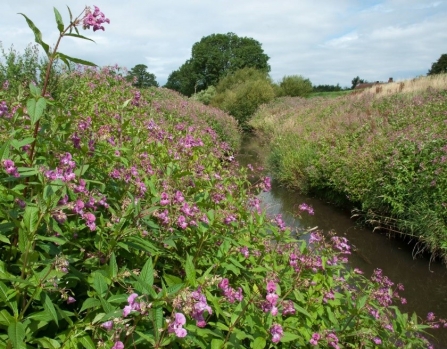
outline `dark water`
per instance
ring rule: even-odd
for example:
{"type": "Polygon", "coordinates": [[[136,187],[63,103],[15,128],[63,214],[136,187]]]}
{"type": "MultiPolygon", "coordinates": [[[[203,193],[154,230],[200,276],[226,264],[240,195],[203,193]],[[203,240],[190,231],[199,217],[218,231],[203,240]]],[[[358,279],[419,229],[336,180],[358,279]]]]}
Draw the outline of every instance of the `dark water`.
{"type": "MultiPolygon", "coordinates": [[[[333,230],[340,236],[345,236],[356,249],[349,258],[349,263],[352,268],[356,267],[362,270],[367,277],[371,275],[374,269],[379,268],[396,284],[401,283],[405,286],[405,290],[400,294],[407,299],[407,305],[399,305],[400,311],[412,313],[416,312],[420,318],[425,318],[428,312],[433,312],[438,317],[447,318],[447,268],[439,262],[430,262],[429,256],[419,256],[413,258],[414,243],[389,237],[361,227],[351,218],[349,212],[343,211],[317,199],[309,197],[279,186],[273,180],[271,192],[260,194],[261,200],[269,213],[276,214],[281,213],[288,226],[297,229],[312,228],[317,226],[319,230],[328,231],[333,230]],[[311,216],[304,213],[301,219],[297,217],[298,205],[304,202],[314,207],[315,214],[311,216]]],[[[253,138],[247,138],[243,143],[240,153],[237,158],[242,167],[248,164],[259,167],[267,154],[253,138]]],[[[436,348],[447,348],[447,329],[429,330],[429,333],[435,337],[432,341],[436,348]]]]}

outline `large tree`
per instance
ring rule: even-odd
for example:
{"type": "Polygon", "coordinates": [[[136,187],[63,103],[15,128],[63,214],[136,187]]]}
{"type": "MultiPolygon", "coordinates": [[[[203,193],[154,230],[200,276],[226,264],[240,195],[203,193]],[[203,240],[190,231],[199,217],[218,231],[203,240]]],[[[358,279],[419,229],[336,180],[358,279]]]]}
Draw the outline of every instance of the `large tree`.
{"type": "Polygon", "coordinates": [[[428,72],[427,75],[431,75],[443,73],[447,73],[447,54],[442,54],[438,60],[439,61],[437,61],[433,63],[431,68],[428,72]]]}
{"type": "Polygon", "coordinates": [[[268,62],[269,56],[265,54],[259,42],[251,38],[243,37],[239,37],[233,33],[226,34],[214,34],[204,37],[198,42],[193,45],[191,58],[178,70],[172,72],[165,87],[171,88],[189,96],[194,93],[212,86],[216,86],[220,79],[229,74],[246,67],[250,67],[267,72],[271,71],[268,62]]]}
{"type": "Polygon", "coordinates": [[[137,64],[136,66],[132,68],[127,76],[128,80],[133,82],[134,81],[133,85],[139,88],[147,88],[153,86],[157,87],[159,86],[155,75],[147,71],[147,66],[143,64],[137,64]]]}

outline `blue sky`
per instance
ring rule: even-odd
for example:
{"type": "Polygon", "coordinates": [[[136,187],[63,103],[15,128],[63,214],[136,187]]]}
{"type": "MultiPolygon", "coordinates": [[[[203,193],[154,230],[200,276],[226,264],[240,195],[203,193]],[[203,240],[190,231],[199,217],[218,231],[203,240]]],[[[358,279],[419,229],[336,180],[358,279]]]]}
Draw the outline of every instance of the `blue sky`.
{"type": "MultiPolygon", "coordinates": [[[[301,75],[311,80],[313,84],[338,84],[350,87],[352,78],[359,76],[370,81],[386,81],[391,76],[397,81],[426,74],[432,63],[447,51],[447,1],[423,0],[259,0],[172,0],[154,1],[128,0],[124,1],[108,0],[95,0],[88,6],[97,5],[111,21],[104,31],[80,33],[95,40],[95,43],[68,38],[62,43],[61,52],[80,58],[92,61],[99,65],[120,65],[130,69],[137,64],[146,64],[150,72],[155,74],[159,83],[163,85],[172,71],[177,69],[190,57],[192,45],[203,37],[211,34],[232,32],[238,35],[254,38],[261,43],[265,53],[270,56],[271,76],[276,82],[286,75],[301,75]]],[[[75,14],[82,13],[85,4],[75,0],[58,1],[40,0],[3,0],[0,38],[3,48],[9,49],[12,44],[20,52],[35,38],[18,12],[22,12],[32,19],[42,32],[44,41],[51,45],[55,44],[57,37],[53,6],[57,7],[67,23],[68,19],[67,4],[75,14]]]]}

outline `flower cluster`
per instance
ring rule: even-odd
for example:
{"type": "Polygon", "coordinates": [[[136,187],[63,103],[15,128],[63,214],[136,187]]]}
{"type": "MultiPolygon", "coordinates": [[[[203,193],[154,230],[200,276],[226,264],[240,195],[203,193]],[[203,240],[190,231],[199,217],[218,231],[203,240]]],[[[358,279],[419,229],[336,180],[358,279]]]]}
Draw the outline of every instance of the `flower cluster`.
{"type": "Polygon", "coordinates": [[[276,292],[276,288],[277,286],[275,282],[271,280],[267,282],[267,292],[266,299],[261,305],[261,309],[265,312],[270,312],[275,317],[278,313],[277,303],[279,296],[276,292]]]}
{"type": "Polygon", "coordinates": [[[272,325],[270,329],[270,332],[272,336],[272,342],[274,343],[278,343],[281,339],[283,336],[283,329],[281,325],[276,323],[272,325]]]}
{"type": "Polygon", "coordinates": [[[85,15],[83,19],[83,28],[86,29],[90,29],[90,27],[93,27],[93,31],[96,31],[100,29],[104,31],[104,26],[102,26],[103,23],[107,23],[110,24],[110,20],[107,18],[105,16],[100,10],[97,6],[94,6],[94,11],[93,13],[89,7],[88,6],[85,10],[85,15]]]}
{"type": "Polygon", "coordinates": [[[303,212],[303,211],[307,211],[309,215],[314,215],[314,211],[312,207],[312,206],[309,205],[305,203],[301,203],[303,204],[300,204],[298,208],[299,208],[299,210],[303,212]]]}
{"type": "Polygon", "coordinates": [[[194,320],[196,320],[196,325],[199,327],[205,327],[206,323],[203,314],[205,310],[209,313],[207,314],[212,314],[212,310],[211,308],[207,303],[206,296],[202,293],[200,288],[196,289],[198,290],[192,292],[191,295],[195,302],[191,315],[194,320]]]}
{"type": "Polygon", "coordinates": [[[3,165],[5,169],[6,173],[7,173],[15,177],[20,177],[20,175],[18,172],[17,168],[12,160],[8,159],[4,160],[3,161],[3,165]]]}
{"type": "Polygon", "coordinates": [[[136,301],[136,299],[138,296],[138,294],[134,293],[132,293],[127,299],[128,303],[129,304],[125,306],[123,310],[123,317],[127,317],[132,311],[140,312],[141,308],[140,303],[136,301]]]}
{"type": "Polygon", "coordinates": [[[3,117],[8,118],[10,116],[8,112],[8,108],[5,101],[2,101],[0,104],[0,117],[3,117]]]}
{"type": "Polygon", "coordinates": [[[185,326],[186,320],[184,314],[180,313],[175,313],[174,317],[174,321],[170,321],[169,323],[168,330],[169,333],[175,333],[176,337],[182,338],[186,336],[187,335],[187,331],[183,327],[184,324],[185,326]]]}
{"type": "Polygon", "coordinates": [[[218,287],[222,290],[225,297],[229,303],[234,303],[236,300],[240,302],[243,300],[242,288],[240,286],[237,291],[230,286],[229,285],[229,281],[227,278],[223,278],[218,285],[218,287]]]}

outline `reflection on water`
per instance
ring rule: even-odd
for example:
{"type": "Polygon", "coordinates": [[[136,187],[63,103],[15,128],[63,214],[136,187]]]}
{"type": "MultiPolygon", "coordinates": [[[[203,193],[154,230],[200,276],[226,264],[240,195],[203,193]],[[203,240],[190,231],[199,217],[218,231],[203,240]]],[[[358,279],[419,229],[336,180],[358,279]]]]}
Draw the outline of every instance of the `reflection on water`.
{"type": "MultiPolygon", "coordinates": [[[[406,290],[400,293],[409,302],[405,305],[399,305],[400,310],[411,313],[415,312],[424,319],[428,312],[434,312],[438,317],[447,318],[447,268],[438,262],[430,262],[429,257],[420,257],[414,260],[412,256],[413,245],[404,241],[393,239],[381,234],[375,233],[371,230],[357,226],[354,220],[350,219],[349,214],[317,199],[308,197],[279,186],[273,180],[271,192],[259,194],[264,207],[271,214],[282,214],[284,220],[289,227],[299,230],[316,226],[325,232],[332,230],[341,236],[345,236],[356,249],[349,258],[349,264],[352,268],[356,267],[364,271],[366,277],[371,275],[374,269],[379,268],[395,283],[402,283],[406,290]],[[311,216],[305,212],[301,214],[301,219],[297,216],[299,212],[298,205],[304,202],[314,207],[315,214],[311,216]]],[[[254,165],[260,165],[259,153],[265,156],[265,152],[259,152],[259,146],[252,140],[244,141],[238,160],[242,167],[250,163],[254,165]]],[[[435,348],[447,348],[447,329],[429,331],[440,343],[435,343],[435,348]]]]}

